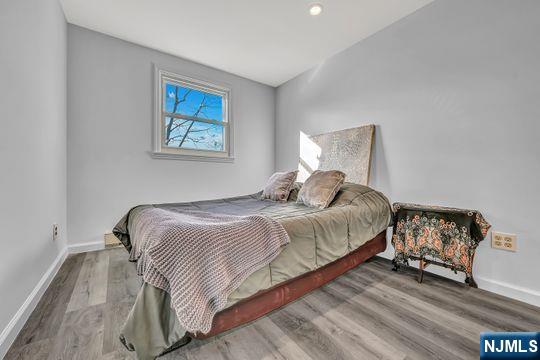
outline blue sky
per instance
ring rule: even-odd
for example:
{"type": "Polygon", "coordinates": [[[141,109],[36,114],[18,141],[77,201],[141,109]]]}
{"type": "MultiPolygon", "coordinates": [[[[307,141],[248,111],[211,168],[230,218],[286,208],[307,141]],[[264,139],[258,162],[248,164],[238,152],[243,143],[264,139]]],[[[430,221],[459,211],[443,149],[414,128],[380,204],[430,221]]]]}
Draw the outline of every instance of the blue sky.
{"type": "Polygon", "coordinates": [[[202,118],[211,119],[221,121],[223,120],[222,111],[222,97],[217,95],[202,92],[197,90],[185,88],[167,83],[164,96],[165,106],[165,111],[169,112],[173,112],[175,100],[176,88],[178,88],[178,98],[185,101],[179,103],[177,108],[176,113],[193,116],[204,97],[206,96],[205,100],[206,106],[198,116],[202,118]],[[186,96],[185,96],[188,92],[190,93],[186,96]]]}
{"type": "MultiPolygon", "coordinates": [[[[165,112],[173,112],[176,96],[180,101],[175,112],[179,114],[194,116],[204,99],[205,106],[199,113],[197,117],[219,121],[223,121],[222,106],[222,98],[219,96],[166,83],[164,97],[165,112]]],[[[222,151],[224,146],[223,141],[223,127],[222,125],[188,121],[180,119],[174,119],[172,125],[173,129],[170,134],[167,146],[172,147],[178,147],[183,138],[182,148],[222,151]],[[188,129],[189,133],[185,136],[188,129]]],[[[165,118],[165,127],[170,123],[171,118],[165,118]]]]}

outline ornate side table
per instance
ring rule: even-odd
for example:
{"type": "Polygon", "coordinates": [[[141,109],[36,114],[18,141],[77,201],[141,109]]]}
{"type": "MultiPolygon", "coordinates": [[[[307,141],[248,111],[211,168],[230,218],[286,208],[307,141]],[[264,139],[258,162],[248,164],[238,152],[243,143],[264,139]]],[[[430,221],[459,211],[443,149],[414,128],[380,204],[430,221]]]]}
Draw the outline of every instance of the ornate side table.
{"type": "Polygon", "coordinates": [[[466,283],[473,287],[477,287],[472,272],[475,251],[480,241],[484,240],[490,225],[478,211],[434,206],[399,203],[393,203],[394,216],[393,235],[391,241],[395,249],[394,266],[393,270],[397,272],[400,264],[408,264],[408,259],[419,260],[419,276],[418,281],[422,282],[424,268],[431,264],[437,265],[449,268],[455,272],[460,271],[466,274],[466,283]]]}

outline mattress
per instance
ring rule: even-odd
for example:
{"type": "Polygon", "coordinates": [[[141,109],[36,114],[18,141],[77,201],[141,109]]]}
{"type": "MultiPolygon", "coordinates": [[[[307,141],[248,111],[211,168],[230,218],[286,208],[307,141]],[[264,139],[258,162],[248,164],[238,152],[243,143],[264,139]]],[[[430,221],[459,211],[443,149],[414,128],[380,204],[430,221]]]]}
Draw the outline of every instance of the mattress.
{"type": "MultiPolygon", "coordinates": [[[[127,249],[131,249],[130,230],[137,221],[137,213],[148,207],[156,207],[172,211],[195,210],[226,214],[239,215],[259,214],[269,216],[282,224],[290,238],[290,242],[270,264],[261,268],[253,273],[229,296],[227,307],[258,292],[323,266],[344,256],[373,238],[389,226],[391,219],[391,210],[389,202],[384,195],[366,186],[349,183],[345,183],[327,209],[310,208],[295,202],[298,186],[293,191],[288,201],[284,203],[261,199],[261,193],[224,199],[206,201],[138,206],[134,208],[117,224],[114,231],[127,249]]],[[[128,349],[135,350],[140,359],[152,359],[172,346],[176,346],[189,340],[186,333],[180,326],[170,305],[170,298],[167,293],[148,284],[143,284],[134,305],[122,330],[121,339],[128,349]]]]}

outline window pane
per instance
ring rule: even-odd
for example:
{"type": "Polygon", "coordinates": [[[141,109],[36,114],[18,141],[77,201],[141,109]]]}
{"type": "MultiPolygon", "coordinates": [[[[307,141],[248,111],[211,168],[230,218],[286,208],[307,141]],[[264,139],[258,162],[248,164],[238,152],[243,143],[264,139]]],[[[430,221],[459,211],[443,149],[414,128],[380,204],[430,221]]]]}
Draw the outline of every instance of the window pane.
{"type": "Polygon", "coordinates": [[[164,132],[165,146],[187,149],[191,149],[217,151],[224,151],[224,125],[212,124],[201,122],[166,117],[165,120],[164,132]]]}
{"type": "Polygon", "coordinates": [[[223,105],[222,96],[217,95],[169,83],[166,83],[165,88],[165,94],[163,94],[165,112],[168,112],[214,120],[223,121],[223,105]]]}

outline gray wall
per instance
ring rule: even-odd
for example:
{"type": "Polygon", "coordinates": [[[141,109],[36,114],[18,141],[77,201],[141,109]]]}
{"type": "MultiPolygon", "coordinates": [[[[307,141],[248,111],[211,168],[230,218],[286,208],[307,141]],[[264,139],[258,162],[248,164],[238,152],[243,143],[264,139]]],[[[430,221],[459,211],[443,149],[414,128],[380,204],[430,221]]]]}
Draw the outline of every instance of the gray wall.
{"type": "Polygon", "coordinates": [[[68,25],[68,221],[70,245],[99,241],[132,206],[144,203],[177,202],[220,197],[256,192],[262,187],[274,169],[274,121],[275,89],[249,80],[78,27],[68,25]],[[153,82],[153,62],[180,74],[212,82],[228,84],[232,90],[232,114],[234,123],[235,159],[234,164],[151,159],[148,153],[151,149],[153,82]]]}
{"type": "MultiPolygon", "coordinates": [[[[514,253],[491,249],[489,240],[482,243],[478,250],[475,268],[480,286],[540,304],[540,240],[537,227],[540,167],[540,108],[539,104],[540,90],[540,1],[491,1],[439,0],[324,62],[317,67],[279,87],[277,91],[276,169],[295,168],[297,164],[299,131],[312,134],[370,123],[377,124],[372,183],[395,201],[437,204],[480,209],[496,230],[518,234],[518,252],[514,253]]],[[[390,247],[384,255],[391,257],[390,247]]]]}
{"type": "MultiPolygon", "coordinates": [[[[0,254],[0,333],[5,328],[38,283],[65,245],[66,207],[66,25],[62,10],[56,0],[29,0],[7,1],[1,0],[0,6],[0,119],[2,127],[0,134],[0,240],[2,250],[0,254]],[[55,244],[52,239],[52,223],[60,224],[60,238],[55,244]]],[[[0,344],[0,358],[4,349],[4,344],[0,344]]]]}

